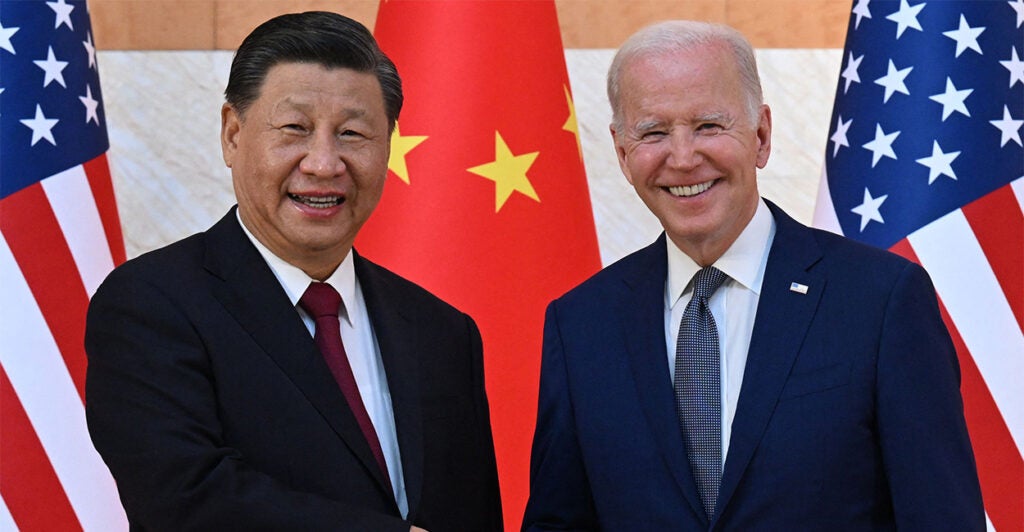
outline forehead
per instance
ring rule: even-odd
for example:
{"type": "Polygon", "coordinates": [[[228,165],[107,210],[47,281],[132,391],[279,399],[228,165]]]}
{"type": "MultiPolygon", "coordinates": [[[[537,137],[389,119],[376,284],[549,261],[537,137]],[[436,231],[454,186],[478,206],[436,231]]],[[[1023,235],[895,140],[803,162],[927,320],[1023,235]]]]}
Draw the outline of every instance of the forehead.
{"type": "Polygon", "coordinates": [[[726,47],[719,43],[693,45],[685,49],[647,54],[633,58],[623,68],[620,80],[620,91],[623,110],[628,113],[644,109],[673,105],[729,107],[743,104],[740,76],[733,57],[726,47]]]}
{"type": "Polygon", "coordinates": [[[383,95],[379,80],[372,72],[364,72],[342,67],[329,67],[318,63],[296,62],[281,62],[269,68],[260,89],[256,102],[274,105],[285,102],[320,104],[325,101],[356,100],[370,100],[366,103],[379,102],[383,107],[383,95]]]}

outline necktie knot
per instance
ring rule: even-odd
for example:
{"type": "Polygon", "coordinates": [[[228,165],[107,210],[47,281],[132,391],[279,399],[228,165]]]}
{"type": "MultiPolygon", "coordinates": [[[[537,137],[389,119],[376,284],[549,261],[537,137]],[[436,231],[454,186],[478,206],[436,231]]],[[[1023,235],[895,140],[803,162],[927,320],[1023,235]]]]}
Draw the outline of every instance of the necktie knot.
{"type": "Polygon", "coordinates": [[[694,299],[707,301],[712,295],[721,285],[724,281],[726,277],[724,273],[716,268],[708,266],[702,269],[694,276],[694,299]]]}
{"type": "Polygon", "coordinates": [[[302,296],[299,301],[300,306],[316,320],[323,317],[337,317],[341,302],[341,296],[330,284],[321,282],[312,282],[302,296]]]}

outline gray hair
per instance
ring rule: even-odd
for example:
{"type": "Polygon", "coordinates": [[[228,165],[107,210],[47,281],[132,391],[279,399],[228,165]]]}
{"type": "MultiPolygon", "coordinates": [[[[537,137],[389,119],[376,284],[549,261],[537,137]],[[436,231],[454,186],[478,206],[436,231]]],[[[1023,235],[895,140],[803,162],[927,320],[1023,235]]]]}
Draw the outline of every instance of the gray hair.
{"type": "Polygon", "coordinates": [[[633,59],[648,55],[655,55],[686,50],[697,46],[715,43],[723,43],[732,51],[741,79],[742,89],[747,101],[748,118],[756,124],[759,108],[764,101],[754,53],[751,44],[740,32],[726,25],[686,20],[673,20],[650,25],[633,34],[620,48],[613,59],[607,78],[607,91],[613,114],[612,128],[621,132],[622,124],[620,83],[622,70],[633,59]]]}

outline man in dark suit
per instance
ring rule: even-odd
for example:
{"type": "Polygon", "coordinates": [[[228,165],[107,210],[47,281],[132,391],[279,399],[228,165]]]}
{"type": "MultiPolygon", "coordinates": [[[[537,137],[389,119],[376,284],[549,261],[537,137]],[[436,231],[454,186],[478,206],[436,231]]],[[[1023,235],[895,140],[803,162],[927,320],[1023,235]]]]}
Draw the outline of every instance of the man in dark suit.
{"type": "Polygon", "coordinates": [[[756,171],[767,163],[771,145],[771,113],[763,101],[752,48],[740,34],[725,26],[678,21],[653,25],[630,38],[618,52],[609,71],[608,89],[613,111],[612,133],[623,173],[666,231],[655,243],[610,266],[550,305],[546,318],[538,416],[531,467],[531,492],[524,521],[525,530],[985,530],[985,519],[973,457],[963,417],[957,360],[927,274],[918,266],[889,253],[800,225],[757,193],[756,171]]]}
{"type": "Polygon", "coordinates": [[[90,304],[86,337],[89,362],[86,390],[87,414],[92,441],[114,474],[132,529],[201,530],[287,530],[432,531],[501,530],[502,524],[495,461],[483,375],[481,338],[472,319],[413,284],[359,256],[352,247],[356,234],[380,199],[388,166],[390,140],[402,103],[401,83],[395,68],[361,24],[333,13],[304,13],[273,18],[250,33],[234,56],[222,113],[222,148],[239,204],[209,230],[130,261],[112,272],[90,304]]]}

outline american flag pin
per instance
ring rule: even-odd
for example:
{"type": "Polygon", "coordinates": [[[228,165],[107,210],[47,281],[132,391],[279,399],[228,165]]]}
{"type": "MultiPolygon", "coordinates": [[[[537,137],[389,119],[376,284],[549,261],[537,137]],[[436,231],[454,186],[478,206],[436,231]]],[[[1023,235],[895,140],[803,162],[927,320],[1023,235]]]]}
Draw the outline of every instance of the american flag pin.
{"type": "Polygon", "coordinates": [[[801,294],[806,294],[808,290],[808,286],[796,282],[792,282],[790,286],[790,291],[795,292],[801,294]]]}

